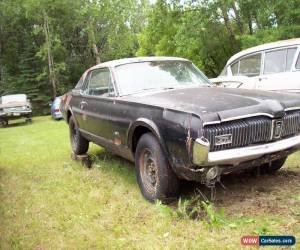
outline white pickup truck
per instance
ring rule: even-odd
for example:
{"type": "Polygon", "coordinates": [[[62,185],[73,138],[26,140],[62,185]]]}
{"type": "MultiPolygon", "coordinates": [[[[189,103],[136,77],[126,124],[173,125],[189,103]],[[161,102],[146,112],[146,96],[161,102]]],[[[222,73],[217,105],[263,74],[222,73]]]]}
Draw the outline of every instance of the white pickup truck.
{"type": "Polygon", "coordinates": [[[32,109],[31,104],[29,100],[25,94],[17,94],[15,95],[7,95],[0,97],[0,125],[5,126],[7,125],[9,120],[21,118],[25,118],[27,122],[28,121],[31,121],[32,113],[32,109]]]}

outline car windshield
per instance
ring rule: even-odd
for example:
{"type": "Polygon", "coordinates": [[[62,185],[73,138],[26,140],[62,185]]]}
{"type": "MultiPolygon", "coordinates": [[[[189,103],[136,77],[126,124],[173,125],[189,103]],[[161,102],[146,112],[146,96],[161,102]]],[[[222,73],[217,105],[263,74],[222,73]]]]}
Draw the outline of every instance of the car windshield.
{"type": "Polygon", "coordinates": [[[27,98],[26,99],[26,95],[22,94],[17,94],[19,95],[11,95],[3,96],[1,97],[2,101],[2,104],[10,103],[15,102],[25,102],[27,98]]]}
{"type": "Polygon", "coordinates": [[[179,61],[171,60],[169,61],[160,61],[140,62],[121,65],[116,67],[116,73],[119,90],[121,95],[127,95],[144,91],[149,90],[168,89],[184,87],[193,87],[202,85],[211,85],[211,84],[207,77],[197,68],[189,61],[179,61]]]}

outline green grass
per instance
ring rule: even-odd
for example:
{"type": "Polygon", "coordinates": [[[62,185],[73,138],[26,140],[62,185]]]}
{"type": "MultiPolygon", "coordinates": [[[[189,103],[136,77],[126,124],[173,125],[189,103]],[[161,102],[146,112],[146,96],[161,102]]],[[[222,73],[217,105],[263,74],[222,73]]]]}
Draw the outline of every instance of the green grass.
{"type": "Polygon", "coordinates": [[[148,203],[141,195],[135,179],[133,164],[112,155],[96,145],[92,145],[89,152],[96,160],[91,170],[70,159],[70,149],[67,125],[62,121],[56,122],[47,117],[36,117],[31,125],[16,124],[0,129],[0,249],[236,249],[240,248],[240,237],[244,235],[265,234],[291,234],[299,238],[300,200],[300,188],[299,153],[291,156],[284,169],[274,176],[261,177],[257,178],[244,176],[225,178],[226,190],[218,189],[218,198],[215,204],[203,202],[197,188],[205,189],[199,185],[184,185],[181,198],[170,206],[148,203]]]}

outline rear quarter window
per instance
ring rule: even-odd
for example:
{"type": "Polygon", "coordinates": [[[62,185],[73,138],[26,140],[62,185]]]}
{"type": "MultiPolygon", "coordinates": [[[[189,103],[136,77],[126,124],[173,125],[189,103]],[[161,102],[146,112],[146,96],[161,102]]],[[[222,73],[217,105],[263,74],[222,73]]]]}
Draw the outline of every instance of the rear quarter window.
{"type": "Polygon", "coordinates": [[[238,70],[239,62],[237,62],[231,65],[232,76],[233,75],[235,76],[238,75],[238,70]]]}
{"type": "Polygon", "coordinates": [[[300,70],[300,54],[299,54],[297,59],[295,67],[296,69],[300,70]]]}

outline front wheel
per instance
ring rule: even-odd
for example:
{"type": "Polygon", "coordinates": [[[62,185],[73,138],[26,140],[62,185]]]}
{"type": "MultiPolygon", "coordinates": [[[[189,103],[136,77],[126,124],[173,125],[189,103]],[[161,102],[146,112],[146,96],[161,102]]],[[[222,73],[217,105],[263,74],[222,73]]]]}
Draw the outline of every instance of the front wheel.
{"type": "Polygon", "coordinates": [[[177,196],[179,188],[179,180],[171,168],[161,147],[158,141],[154,135],[150,133],[145,133],[140,139],[137,146],[135,156],[135,166],[138,184],[143,195],[146,199],[152,202],[159,200],[166,202],[170,201],[170,199],[177,196]]]}
{"type": "Polygon", "coordinates": [[[32,117],[31,116],[27,116],[25,120],[26,123],[31,123],[32,121],[32,117]]]}
{"type": "Polygon", "coordinates": [[[88,151],[89,145],[89,141],[84,138],[80,133],[73,117],[74,116],[71,116],[69,121],[70,139],[72,150],[76,155],[84,154],[88,151]]]}
{"type": "Polygon", "coordinates": [[[284,158],[279,159],[271,162],[271,164],[267,163],[262,165],[261,168],[262,173],[265,174],[265,173],[268,174],[272,174],[279,170],[281,168],[282,168],[287,158],[288,157],[284,157],[284,158]]]}
{"type": "Polygon", "coordinates": [[[8,125],[8,120],[3,119],[5,120],[0,120],[0,126],[5,127],[8,125]]]}

